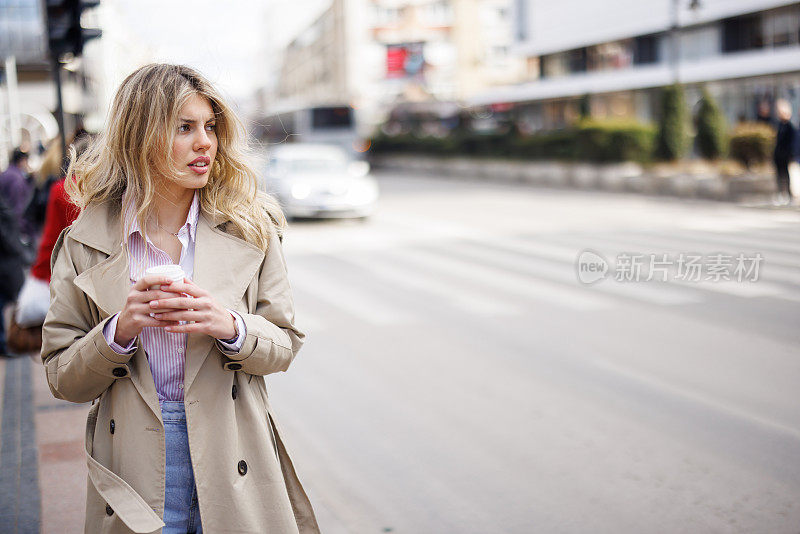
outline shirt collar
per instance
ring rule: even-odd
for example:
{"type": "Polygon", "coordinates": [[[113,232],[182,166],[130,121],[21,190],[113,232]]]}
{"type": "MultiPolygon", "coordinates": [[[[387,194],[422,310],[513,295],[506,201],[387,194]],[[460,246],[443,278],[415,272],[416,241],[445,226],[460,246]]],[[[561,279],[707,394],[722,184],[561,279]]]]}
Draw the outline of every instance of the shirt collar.
{"type": "MultiPolygon", "coordinates": [[[[188,227],[188,232],[191,240],[195,242],[199,212],[199,192],[195,191],[186,220],[183,226],[179,229],[178,233],[182,232],[184,228],[188,227]]],[[[135,233],[142,235],[141,229],[138,221],[135,215],[136,211],[135,206],[127,204],[127,191],[123,194],[122,205],[127,206],[124,219],[124,226],[127,230],[125,234],[127,240],[135,233]]]]}

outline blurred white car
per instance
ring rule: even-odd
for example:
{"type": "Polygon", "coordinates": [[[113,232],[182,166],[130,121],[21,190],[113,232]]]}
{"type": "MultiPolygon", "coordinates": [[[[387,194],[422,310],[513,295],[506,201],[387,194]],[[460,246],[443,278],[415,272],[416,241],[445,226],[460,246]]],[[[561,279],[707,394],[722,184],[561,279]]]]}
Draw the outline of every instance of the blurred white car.
{"type": "Polygon", "coordinates": [[[369,173],[369,163],[352,159],[342,148],[333,145],[296,143],[279,145],[271,149],[264,178],[264,189],[279,200],[287,217],[339,217],[366,218],[372,213],[379,193],[377,182],[369,173]]]}

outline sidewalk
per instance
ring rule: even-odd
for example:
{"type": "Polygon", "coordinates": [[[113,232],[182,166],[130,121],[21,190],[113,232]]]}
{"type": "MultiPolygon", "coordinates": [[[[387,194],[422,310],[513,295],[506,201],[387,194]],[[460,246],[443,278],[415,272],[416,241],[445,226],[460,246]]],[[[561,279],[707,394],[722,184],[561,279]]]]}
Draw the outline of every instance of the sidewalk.
{"type": "Polygon", "coordinates": [[[85,425],[89,404],[75,404],[55,399],[49,390],[39,355],[35,354],[13,358],[0,358],[0,397],[2,404],[0,431],[2,438],[0,449],[0,522],[3,534],[26,533],[61,534],[82,533],[83,529],[87,469],[84,452],[85,425]]]}
{"type": "MultiPolygon", "coordinates": [[[[466,180],[525,185],[544,188],[567,189],[703,200],[734,202],[747,208],[800,211],[798,200],[792,205],[775,205],[772,200],[776,185],[774,175],[747,174],[734,176],[724,176],[718,173],[676,168],[671,170],[657,167],[649,168],[633,162],[595,164],[552,161],[522,161],[503,159],[457,157],[435,157],[428,155],[372,155],[370,162],[374,170],[457,180],[466,180]]],[[[796,197],[800,197],[800,192],[795,192],[796,197]]]]}

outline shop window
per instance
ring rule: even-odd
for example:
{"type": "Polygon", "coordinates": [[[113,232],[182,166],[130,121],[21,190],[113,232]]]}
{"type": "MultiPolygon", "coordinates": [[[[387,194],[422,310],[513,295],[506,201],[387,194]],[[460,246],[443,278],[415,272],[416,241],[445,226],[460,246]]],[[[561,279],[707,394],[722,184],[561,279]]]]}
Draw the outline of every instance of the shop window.
{"type": "Polygon", "coordinates": [[[762,23],[760,14],[732,18],[723,20],[723,44],[722,49],[724,53],[743,51],[761,48],[764,46],[764,38],[762,28],[762,23]]]}
{"type": "Polygon", "coordinates": [[[632,64],[632,47],[631,40],[626,40],[596,45],[588,48],[587,57],[587,70],[592,71],[616,70],[628,67],[632,64]]]}
{"type": "Polygon", "coordinates": [[[550,78],[557,77],[579,72],[585,72],[587,69],[587,48],[582,48],[563,52],[555,53],[541,57],[541,76],[545,78],[550,78]]]}
{"type": "Polygon", "coordinates": [[[800,32],[800,6],[792,6],[787,8],[774,10],[764,13],[763,20],[763,30],[765,46],[772,47],[790,46],[798,44],[798,35],[800,32]]]}
{"type": "Polygon", "coordinates": [[[638,36],[634,39],[633,48],[633,64],[646,64],[655,63],[659,60],[658,53],[658,41],[657,36],[654,35],[638,36]]]}

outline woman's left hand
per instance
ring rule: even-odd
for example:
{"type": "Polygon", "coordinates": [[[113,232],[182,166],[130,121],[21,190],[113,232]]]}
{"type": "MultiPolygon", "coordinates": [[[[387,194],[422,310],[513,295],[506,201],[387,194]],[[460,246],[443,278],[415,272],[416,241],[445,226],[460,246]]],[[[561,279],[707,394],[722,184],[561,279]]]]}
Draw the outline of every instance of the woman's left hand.
{"type": "Polygon", "coordinates": [[[174,298],[161,299],[150,301],[150,307],[156,319],[175,321],[186,321],[186,324],[178,324],[165,327],[166,331],[178,333],[203,333],[215,338],[224,340],[231,339],[236,336],[235,320],[228,310],[220,306],[214,298],[206,291],[185,277],[183,282],[174,282],[168,285],[162,285],[162,290],[179,294],[183,293],[190,296],[181,295],[174,298]]]}

